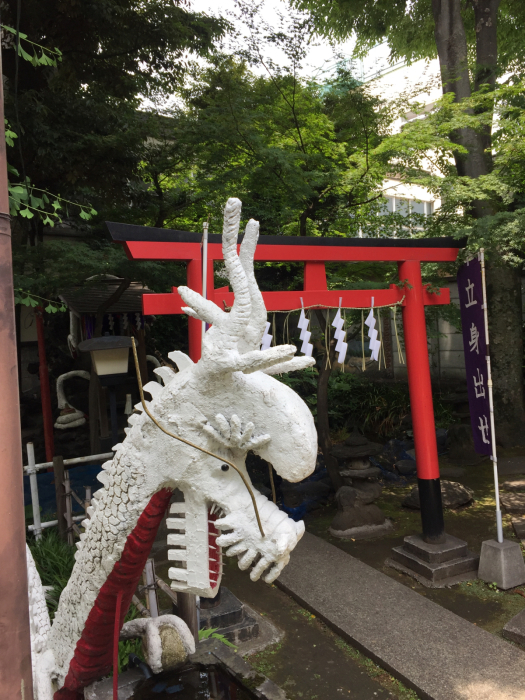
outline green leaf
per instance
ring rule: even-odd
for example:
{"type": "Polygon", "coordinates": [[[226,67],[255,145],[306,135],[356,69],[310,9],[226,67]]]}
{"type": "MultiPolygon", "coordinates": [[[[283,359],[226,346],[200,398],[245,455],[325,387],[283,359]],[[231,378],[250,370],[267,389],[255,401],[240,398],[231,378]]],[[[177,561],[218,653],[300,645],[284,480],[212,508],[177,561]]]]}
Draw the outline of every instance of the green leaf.
{"type": "Polygon", "coordinates": [[[34,217],[34,213],[30,211],[31,210],[27,208],[25,209],[19,211],[21,212],[19,212],[22,217],[30,219],[34,217]]]}
{"type": "Polygon", "coordinates": [[[18,54],[27,61],[31,63],[33,63],[33,59],[34,57],[29,54],[22,48],[21,44],[19,44],[18,49],[18,54]]]}
{"type": "Polygon", "coordinates": [[[91,217],[90,213],[83,209],[80,212],[80,218],[82,218],[84,220],[89,220],[91,217]]]}
{"type": "MultiPolygon", "coordinates": [[[[0,25],[1,27],[7,31],[11,32],[11,33],[16,35],[17,33],[16,29],[13,28],[5,25],[0,25]]],[[[18,32],[19,37],[22,39],[27,39],[27,35],[21,32],[18,32]]]]}
{"type": "Polygon", "coordinates": [[[50,303],[45,307],[45,311],[48,313],[56,313],[57,309],[55,306],[50,303]]]}

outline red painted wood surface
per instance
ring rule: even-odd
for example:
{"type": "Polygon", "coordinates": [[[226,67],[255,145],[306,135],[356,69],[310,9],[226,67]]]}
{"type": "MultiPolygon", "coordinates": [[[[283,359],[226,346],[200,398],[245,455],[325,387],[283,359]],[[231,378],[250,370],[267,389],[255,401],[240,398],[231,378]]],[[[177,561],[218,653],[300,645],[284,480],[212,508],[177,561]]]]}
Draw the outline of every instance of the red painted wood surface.
{"type": "MultiPolygon", "coordinates": [[[[255,252],[255,261],[333,261],[337,262],[354,261],[372,261],[397,262],[405,260],[416,260],[422,262],[455,261],[459,248],[433,248],[348,246],[270,245],[260,240],[255,252]]],[[[199,243],[187,242],[127,241],[122,243],[130,259],[169,260],[189,260],[201,258],[201,247],[199,243]]],[[[217,243],[208,243],[208,257],[212,260],[223,260],[222,245],[217,243]]]]}
{"type": "Polygon", "coordinates": [[[406,301],[402,311],[407,368],[415,447],[417,458],[417,476],[421,479],[439,479],[439,469],[430,372],[424,305],[424,300],[420,264],[413,260],[399,264],[399,280],[408,280],[412,288],[406,290],[406,301]]]}
{"type": "Polygon", "coordinates": [[[83,688],[111,671],[113,660],[112,656],[116,606],[118,594],[122,590],[122,601],[120,612],[121,627],[142,573],[160,524],[168,508],[172,492],[170,489],[163,489],[153,496],[140,517],[133,531],[127,538],[121,558],[115,565],[103,586],[87,619],[83,633],[76,646],[74,655],[63,687],[55,693],[54,700],[82,700],[84,696],[83,688]]]}
{"type": "MultiPolygon", "coordinates": [[[[374,306],[391,305],[403,300],[404,290],[392,284],[391,289],[371,290],[358,290],[328,291],[319,289],[290,292],[262,292],[267,311],[284,311],[301,308],[301,297],[306,307],[317,305],[337,307],[342,297],[342,307],[360,307],[369,308],[374,296],[374,306]]],[[[173,292],[169,294],[152,294],[143,296],[144,315],[182,314],[182,308],[185,304],[174,287],[173,292]]],[[[234,294],[226,288],[216,290],[210,289],[207,296],[223,310],[225,304],[229,307],[233,306],[234,294]]],[[[425,288],[421,294],[425,305],[442,305],[450,303],[450,290],[442,287],[440,294],[429,293],[425,288]]]]}
{"type": "Polygon", "coordinates": [[[208,513],[208,531],[209,553],[209,576],[210,584],[212,589],[216,588],[220,576],[222,552],[220,547],[216,543],[216,539],[221,535],[215,525],[215,521],[218,519],[217,514],[208,513]]]}

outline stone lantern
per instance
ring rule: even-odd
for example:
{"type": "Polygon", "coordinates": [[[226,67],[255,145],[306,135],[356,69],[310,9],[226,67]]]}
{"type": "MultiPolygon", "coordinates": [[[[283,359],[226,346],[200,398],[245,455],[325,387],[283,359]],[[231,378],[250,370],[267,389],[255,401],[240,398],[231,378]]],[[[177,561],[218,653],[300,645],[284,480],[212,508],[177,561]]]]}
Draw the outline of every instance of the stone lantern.
{"type": "Polygon", "coordinates": [[[381,470],[371,464],[370,457],[377,455],[382,451],[382,445],[370,441],[355,430],[345,441],[342,445],[335,445],[332,450],[332,455],[337,458],[345,485],[339,489],[336,495],[338,510],[330,526],[330,533],[334,536],[344,538],[358,538],[374,536],[385,530],[391,529],[392,523],[373,502],[381,496],[382,487],[378,480],[381,475],[381,470]]]}

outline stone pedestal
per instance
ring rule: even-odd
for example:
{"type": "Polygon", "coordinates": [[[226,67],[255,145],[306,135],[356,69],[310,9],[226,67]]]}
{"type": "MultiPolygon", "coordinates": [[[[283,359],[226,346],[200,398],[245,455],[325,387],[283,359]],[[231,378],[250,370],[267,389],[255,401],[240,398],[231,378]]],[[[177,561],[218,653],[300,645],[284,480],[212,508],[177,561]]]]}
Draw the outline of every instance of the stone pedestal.
{"type": "Polygon", "coordinates": [[[445,542],[438,544],[430,544],[425,542],[420,534],[405,537],[403,546],[393,548],[391,556],[386,563],[390,566],[409,575],[428,587],[439,588],[463,581],[476,578],[479,557],[468,551],[466,542],[449,535],[445,535],[445,542]]]}
{"type": "Polygon", "coordinates": [[[482,543],[478,576],[482,580],[489,583],[495,582],[500,589],[506,590],[521,585],[525,582],[525,566],[520,544],[519,543],[506,540],[500,543],[495,540],[489,540],[482,543]]]}
{"type": "Polygon", "coordinates": [[[247,614],[243,604],[230,590],[221,585],[221,596],[219,604],[215,606],[207,608],[201,605],[200,616],[200,629],[207,629],[212,628],[224,636],[233,644],[238,644],[258,636],[259,632],[259,626],[257,621],[247,614]]]}

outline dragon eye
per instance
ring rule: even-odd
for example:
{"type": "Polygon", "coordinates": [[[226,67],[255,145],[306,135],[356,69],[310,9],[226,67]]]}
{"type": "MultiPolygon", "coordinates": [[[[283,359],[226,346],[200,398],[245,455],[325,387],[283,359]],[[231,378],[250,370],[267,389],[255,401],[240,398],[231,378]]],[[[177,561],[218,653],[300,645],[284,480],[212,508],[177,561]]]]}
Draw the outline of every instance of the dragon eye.
{"type": "Polygon", "coordinates": [[[225,472],[229,470],[229,465],[225,464],[222,464],[221,467],[222,471],[224,471],[225,472]]]}

